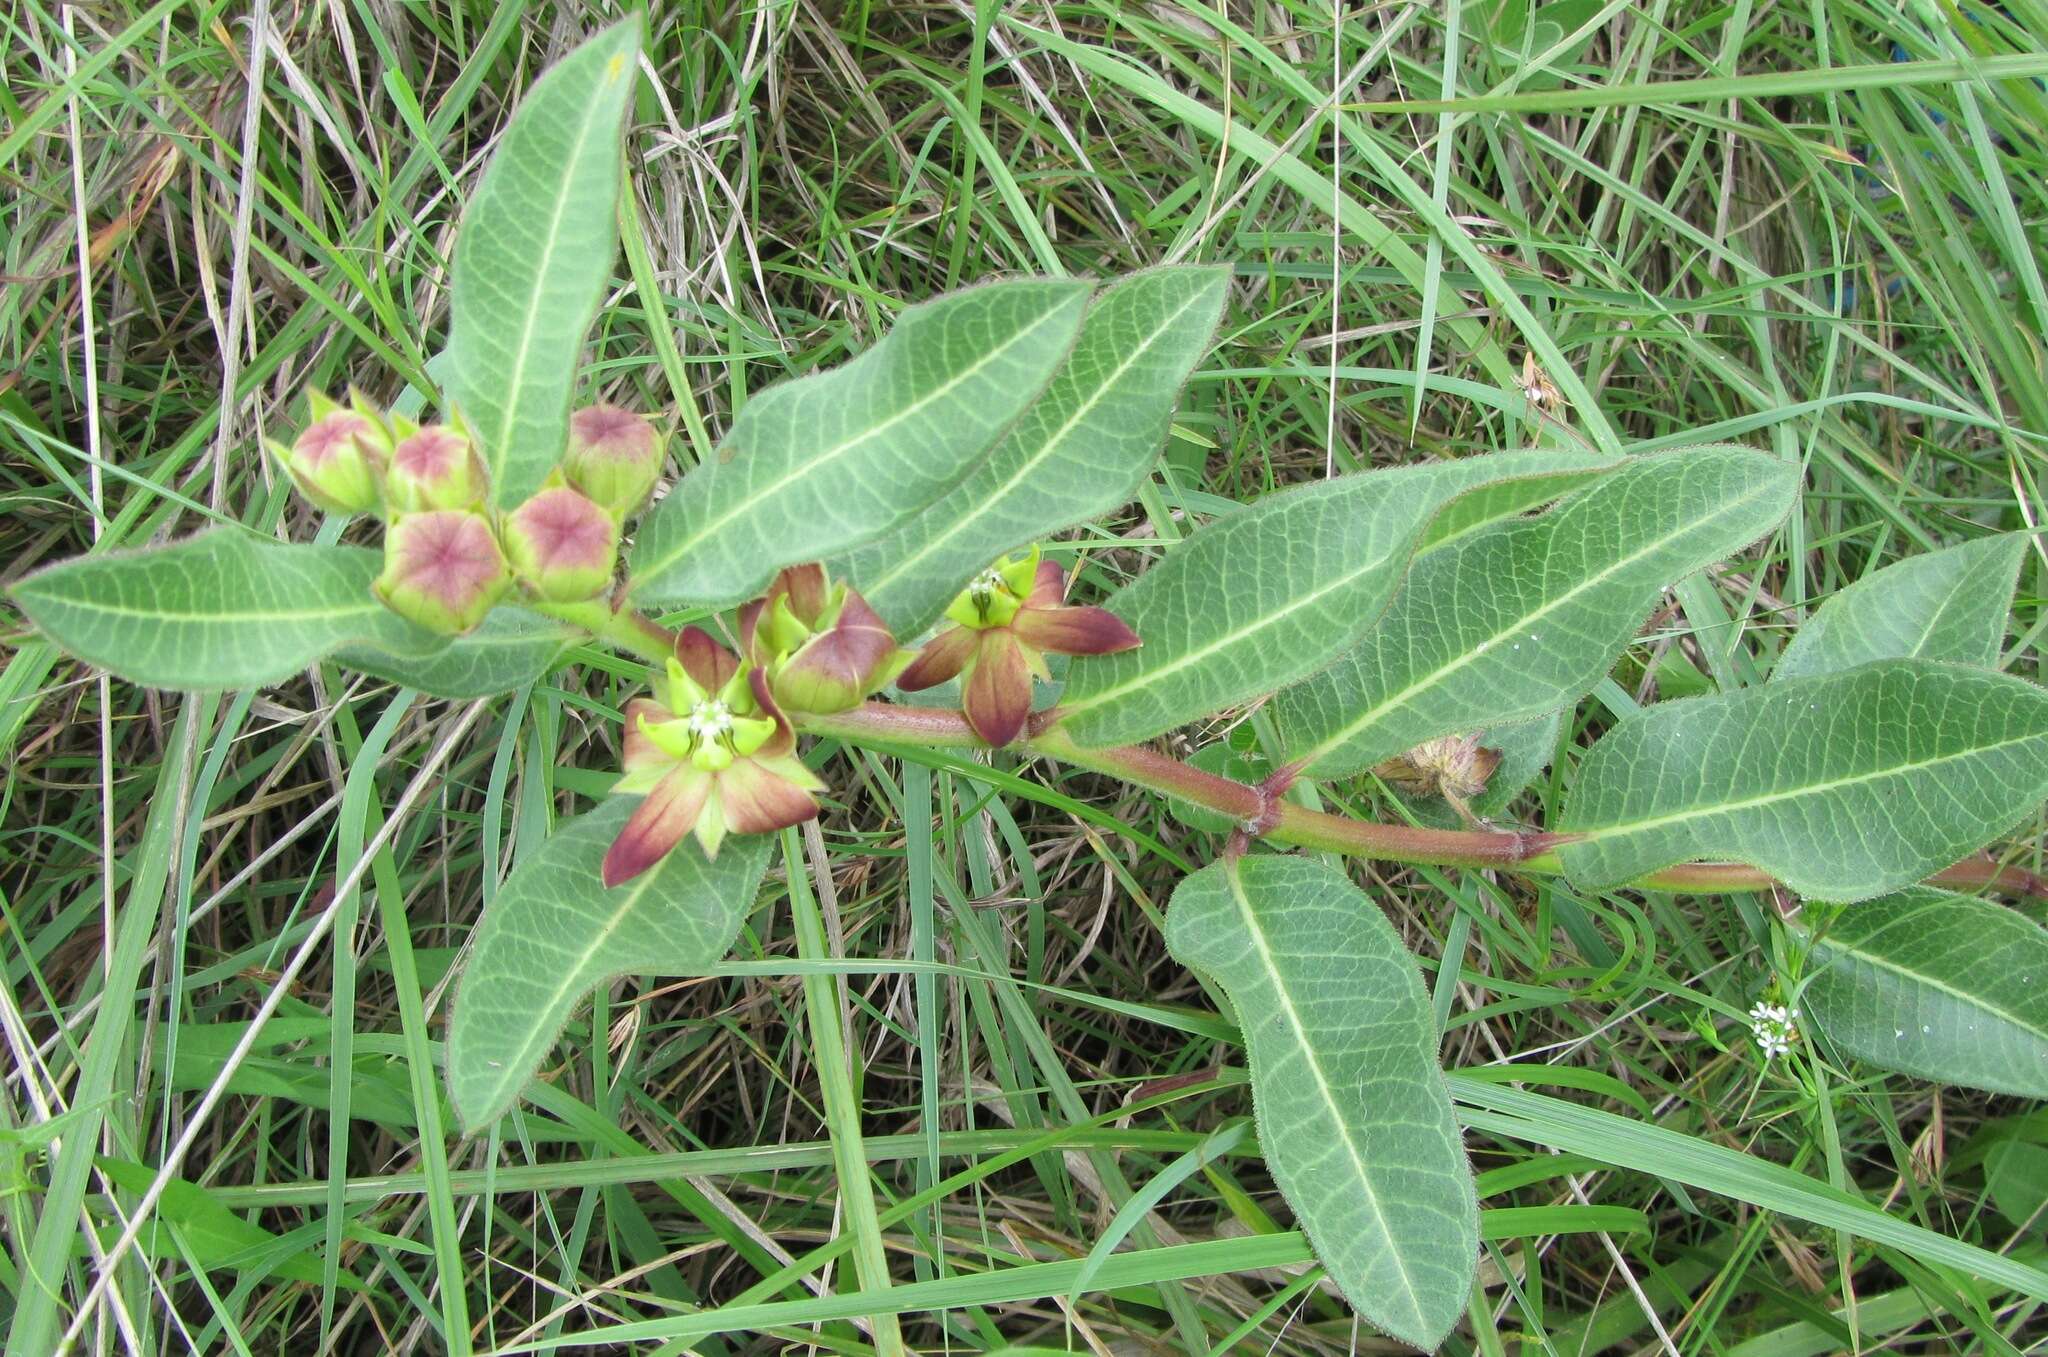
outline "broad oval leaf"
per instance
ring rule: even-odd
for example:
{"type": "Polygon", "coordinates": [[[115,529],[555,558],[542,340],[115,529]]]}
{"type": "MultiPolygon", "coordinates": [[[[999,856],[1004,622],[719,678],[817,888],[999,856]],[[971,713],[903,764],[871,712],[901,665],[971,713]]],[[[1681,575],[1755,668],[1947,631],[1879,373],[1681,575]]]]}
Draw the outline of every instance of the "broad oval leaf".
{"type": "Polygon", "coordinates": [[[515,608],[499,607],[488,614],[475,632],[453,639],[446,648],[426,657],[392,654],[364,646],[353,646],[340,651],[335,658],[342,664],[439,698],[462,699],[488,696],[517,689],[552,671],[572,645],[587,638],[587,633],[573,625],[515,608]]]}
{"type": "Polygon", "coordinates": [[[1560,829],[1584,837],[1559,849],[1565,873],[1581,889],[1608,889],[1684,860],[1729,858],[1763,869],[1803,895],[1848,902],[1900,889],[1966,856],[2037,809],[2048,792],[2048,692],[2023,680],[1975,668],[1918,660],[1886,660],[1843,672],[1790,680],[1717,696],[1662,703],[1608,732],[1581,762],[1560,829]]]}
{"type": "Polygon", "coordinates": [[[1149,470],[1169,427],[1173,407],[1188,376],[1211,342],[1231,275],[1227,267],[1184,267],[1152,269],[1123,280],[1098,296],[1064,365],[991,455],[964,480],[891,535],[863,547],[835,566],[901,636],[924,632],[971,576],[1007,551],[1113,510],[1127,501],[1149,470]]]}
{"type": "Polygon", "coordinates": [[[1746,448],[1712,447],[1660,455],[1631,463],[1539,518],[1496,523],[1419,556],[1388,612],[1359,645],[1308,681],[1279,693],[1273,707],[1291,760],[1303,761],[1310,776],[1345,777],[1433,738],[1554,711],[1580,698],[1605,675],[1667,584],[1757,540],[1784,518],[1798,493],[1798,467],[1746,448]]]}
{"type": "Polygon", "coordinates": [[[2010,532],[1907,558],[1875,571],[1829,597],[1794,635],[1772,672],[1773,680],[1844,670],[1879,658],[1920,658],[1995,667],[2006,630],[2020,561],[2027,545],[2027,534],[2010,532]]]}
{"type": "Polygon", "coordinates": [[[747,402],[713,459],[690,472],[642,522],[631,560],[632,592],[642,602],[726,605],[759,593],[780,566],[830,557],[891,531],[962,480],[1038,395],[1071,349],[1091,290],[1084,282],[1047,279],[999,282],[965,290],[906,309],[890,333],[865,353],[833,370],[777,384],[747,402]]]}
{"type": "Polygon", "coordinates": [[[493,502],[512,506],[532,495],[565,452],[570,401],[585,338],[601,300],[616,250],[616,206],[621,178],[621,129],[636,71],[641,22],[635,18],[606,29],[561,59],[533,85],[512,116],[463,217],[451,266],[450,329],[443,377],[446,399],[468,422],[491,469],[493,502]]]}
{"type": "Polygon", "coordinates": [[[1814,941],[1811,957],[1814,973],[1800,996],[1808,1016],[1840,1050],[1874,1066],[1932,1080],[2036,1098],[2048,1098],[2048,931],[2007,907],[1923,886],[1849,907],[1814,941]]]}
{"type": "Polygon", "coordinates": [[[604,853],[638,803],[638,797],[616,797],[562,827],[509,878],[482,917],[457,993],[449,1032],[447,1070],[450,1098],[467,1131],[474,1133],[497,1121],[532,1077],[573,1009],[597,985],[625,973],[690,974],[722,961],[753,903],[775,839],[773,835],[731,835],[715,860],[706,860],[693,839],[687,839],[652,869],[612,890],[601,886],[600,869],[604,853]]]}
{"type": "Polygon", "coordinates": [[[1433,1350],[1463,1315],[1477,1260],[1478,1218],[1475,1189],[1438,1061],[1434,1015],[1412,958],[1376,904],[1337,870],[1309,858],[1259,855],[1220,861],[1188,877],[1174,890],[1165,939],[1177,961],[1216,977],[1232,999],[1247,1043],[1260,1145],[1269,1168],[1333,1281],[1362,1316],[1398,1339],[1433,1350]]]}
{"type": "Polygon", "coordinates": [[[1122,654],[1076,659],[1061,704],[1063,730],[1082,746],[1098,747],[1143,739],[1301,679],[1349,647],[1383,612],[1433,516],[1458,495],[1493,483],[1527,479],[1550,498],[1607,464],[1589,453],[1537,450],[1356,474],[1283,490],[1212,523],[1170,550],[1160,562],[1109,600],[1108,606],[1137,632],[1143,645],[1122,654]]]}
{"type": "Polygon", "coordinates": [[[381,555],[363,548],[275,543],[234,528],[219,528],[164,547],[84,556],[49,567],[18,581],[9,591],[31,620],[56,645],[125,679],[150,686],[199,690],[250,687],[280,681],[341,646],[365,642],[392,653],[424,658],[445,646],[445,640],[400,618],[375,598],[370,589],[381,567],[381,555]]]}

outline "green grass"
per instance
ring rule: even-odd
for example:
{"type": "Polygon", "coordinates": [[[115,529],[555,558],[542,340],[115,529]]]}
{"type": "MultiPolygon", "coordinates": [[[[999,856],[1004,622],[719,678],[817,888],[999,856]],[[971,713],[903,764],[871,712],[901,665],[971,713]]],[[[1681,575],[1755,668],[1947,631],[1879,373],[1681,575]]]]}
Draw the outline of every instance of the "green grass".
{"type": "MultiPolygon", "coordinates": [[[[188,697],[109,683],[0,619],[0,1040],[0,1297],[14,1352],[41,1357],[67,1328],[105,1351],[524,1351],[598,1329],[613,1352],[910,1350],[1317,1353],[1375,1348],[1316,1277],[1248,1138],[1241,1056],[1207,991],[1166,958],[1158,927],[1172,882],[1219,847],[1146,793],[1007,759],[833,753],[834,802],[817,837],[794,835],[730,966],[714,977],[626,982],[573,1021],[528,1109],[490,1140],[457,1140],[436,1089],[449,969],[499,881],[617,762],[611,731],[640,667],[597,656],[520,695],[479,706],[418,701],[331,666],[267,693],[188,697]],[[88,1251],[112,1248],[143,1195],[94,1154],[180,1172],[104,1285],[88,1251]],[[1122,1247],[1069,1294],[1114,1219],[1122,1247]]],[[[1807,465],[1802,511],[1750,557],[1685,583],[1572,726],[1596,729],[1654,695],[1753,682],[1817,601],[1900,554],[2041,522],[2048,429],[2048,8],[1840,3],[1579,5],[1567,28],[1510,19],[1516,0],[1347,8],[1307,4],[847,4],[659,7],[633,127],[626,245],[586,385],[670,418],[681,463],[702,459],[749,392],[863,349],[903,304],[991,275],[1229,259],[1239,271],[1228,316],[1141,503],[1090,532],[1082,590],[1110,587],[1222,503],[1337,471],[1564,439],[1609,448],[1737,439],[1807,465]],[[1539,428],[1522,417],[1525,359],[1562,395],[1539,428]]],[[[253,60],[250,6],[56,7],[30,0],[0,15],[0,575],[232,520],[310,540],[318,526],[265,468],[256,435],[290,431],[304,390],[356,383],[401,408],[443,335],[451,229],[498,126],[535,74],[612,6],[267,6],[275,36],[253,60]]],[[[1740,1015],[1799,963],[1768,899],[1604,896],[1436,869],[1359,869],[1430,971],[1466,1121],[1488,1221],[1487,1255],[1458,1351],[1573,1354],[1636,1349],[1767,1357],[1861,1349],[2014,1352],[2048,1335],[2034,1305],[1771,1175],[1769,1160],[1939,1234],[2039,1263],[2047,1124],[2025,1103],[1880,1076],[1812,1045],[1764,1066],[1740,1015]]],[[[2024,567],[2007,667],[2041,678],[2043,556],[2024,567]]],[[[1371,778],[1318,788],[1325,801],[1371,810],[1371,778]]],[[[1550,819],[1563,769],[1518,808],[1550,819]]],[[[2038,822],[2013,851],[2039,869],[2038,822]]]]}

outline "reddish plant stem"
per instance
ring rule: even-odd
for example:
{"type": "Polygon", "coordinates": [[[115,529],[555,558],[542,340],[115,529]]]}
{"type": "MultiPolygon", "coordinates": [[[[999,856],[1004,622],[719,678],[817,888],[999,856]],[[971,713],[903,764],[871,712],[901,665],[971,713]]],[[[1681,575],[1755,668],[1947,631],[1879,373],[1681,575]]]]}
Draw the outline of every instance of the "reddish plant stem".
{"type": "MultiPolygon", "coordinates": [[[[1556,875],[1563,870],[1554,850],[1574,840],[1572,834],[1444,830],[1369,822],[1318,811],[1281,799],[1280,788],[1251,786],[1194,767],[1143,745],[1083,750],[1041,714],[1034,717],[1021,749],[1104,774],[1228,815],[1246,834],[1306,848],[1397,862],[1556,875]]],[[[958,748],[983,748],[958,711],[871,702],[843,714],[803,718],[805,731],[857,740],[958,748]]],[[[1650,874],[1634,884],[1642,888],[1699,894],[1763,891],[1778,883],[1769,875],[1742,864],[1697,862],[1650,874]]],[[[1992,889],[2007,895],[2048,899],[2048,877],[1983,859],[1968,859],[1933,875],[1927,883],[1958,890],[1992,889]]]]}

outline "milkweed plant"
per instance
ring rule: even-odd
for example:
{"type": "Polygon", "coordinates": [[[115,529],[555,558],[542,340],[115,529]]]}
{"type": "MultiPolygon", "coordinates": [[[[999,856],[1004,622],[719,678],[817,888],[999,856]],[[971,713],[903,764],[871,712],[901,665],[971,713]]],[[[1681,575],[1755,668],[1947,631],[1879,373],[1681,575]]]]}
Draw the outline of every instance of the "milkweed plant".
{"type": "MultiPolygon", "coordinates": [[[[170,688],[241,688],[284,680],[324,656],[439,698],[480,698],[526,686],[592,645],[645,668],[644,690],[622,708],[610,795],[526,854],[492,899],[467,949],[446,1046],[446,1088],[467,1131],[487,1132],[518,1102],[578,1001],[622,972],[690,974],[723,961],[787,832],[851,792],[839,751],[951,748],[1006,763],[1059,762],[1160,793],[1213,847],[1165,910],[1166,947],[1201,979],[1248,1061],[1258,1151],[1331,1281],[1363,1319],[1407,1343],[1433,1349],[1466,1312],[1484,1231],[1452,1095],[1513,1136],[1533,1095],[1444,1075],[1432,999],[1397,931],[1345,868],[1346,857],[1563,879],[1580,891],[1760,892],[1813,905],[1789,925],[1805,947],[1793,984],[1746,1015],[1761,1059],[1795,1060],[1803,1031],[1877,1067],[2034,1097],[2047,1094],[2048,935],[1987,895],[2042,896],[2040,878],[1987,854],[2048,797],[2048,693],[1998,667],[2024,534],[1991,535],[1892,566],[1822,605],[1754,687],[1643,706],[1581,748],[1559,748],[1560,716],[1598,686],[1672,583],[1771,537],[1801,495],[1798,465],[1732,444],[1613,456],[1559,437],[1493,454],[1326,477],[1213,516],[1113,589],[1066,531],[1124,506],[1152,471],[1183,385],[1208,350],[1233,283],[1228,266],[1165,267],[1100,282],[1064,277],[1007,278],[902,308],[887,335],[844,365],[784,382],[750,399],[702,462],[666,445],[658,419],[583,396],[578,361],[612,269],[622,136],[639,36],[628,23],[573,51],[530,91],[468,206],[453,255],[450,329],[432,389],[386,409],[360,392],[308,395],[297,433],[266,445],[274,470],[337,523],[318,543],[284,543],[229,526],[139,552],[90,554],[21,579],[12,595],[45,638],[128,681],[170,688]],[[1182,761],[1160,739],[1257,705],[1263,762],[1245,779],[1230,736],[1182,761]],[[1371,776],[1412,814],[1379,824],[1319,809],[1318,785],[1371,776]],[[1547,764],[1569,771],[1556,824],[1519,824],[1509,805],[1547,764]]],[[[1785,1186],[1782,1208],[1848,1230],[1884,1229],[1874,1208],[1785,1186]]]]}

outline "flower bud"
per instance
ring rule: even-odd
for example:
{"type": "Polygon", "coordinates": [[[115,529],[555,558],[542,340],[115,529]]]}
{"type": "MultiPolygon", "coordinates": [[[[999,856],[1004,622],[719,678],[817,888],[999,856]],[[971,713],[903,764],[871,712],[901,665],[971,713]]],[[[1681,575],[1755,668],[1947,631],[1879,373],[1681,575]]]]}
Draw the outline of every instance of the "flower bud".
{"type": "Polygon", "coordinates": [[[603,508],[576,490],[557,484],[545,488],[514,510],[503,523],[504,550],[518,581],[539,598],[553,602],[575,602],[595,597],[610,585],[615,570],[619,535],[618,523],[603,508]]]}
{"type": "Polygon", "coordinates": [[[453,635],[472,630],[504,594],[512,581],[505,559],[487,521],[479,514],[455,510],[439,510],[401,515],[389,524],[385,538],[385,567],[374,587],[379,598],[396,613],[432,631],[453,635]]]}
{"type": "Polygon", "coordinates": [[[570,484],[613,516],[622,518],[644,505],[658,480],[663,458],[662,441],[643,417],[614,405],[596,405],[573,412],[570,421],[570,438],[563,469],[570,484]]]}
{"type": "Polygon", "coordinates": [[[374,446],[377,425],[368,416],[342,407],[317,393],[311,401],[314,421],[288,449],[272,441],[266,444],[301,494],[322,510],[332,513],[362,513],[378,507],[381,463],[374,446]]]}
{"type": "MultiPolygon", "coordinates": [[[[849,710],[893,680],[914,657],[914,652],[899,649],[888,626],[857,593],[842,585],[843,599],[820,620],[821,627],[792,652],[771,667],[771,688],[776,701],[787,710],[824,715],[849,710]]],[[[777,599],[777,611],[787,611],[786,600],[777,599]]]]}
{"type": "Polygon", "coordinates": [[[416,428],[399,427],[402,435],[393,448],[385,480],[385,499],[395,512],[406,513],[439,510],[469,510],[482,507],[488,483],[488,471],[470,440],[460,428],[437,424],[416,428]]]}

